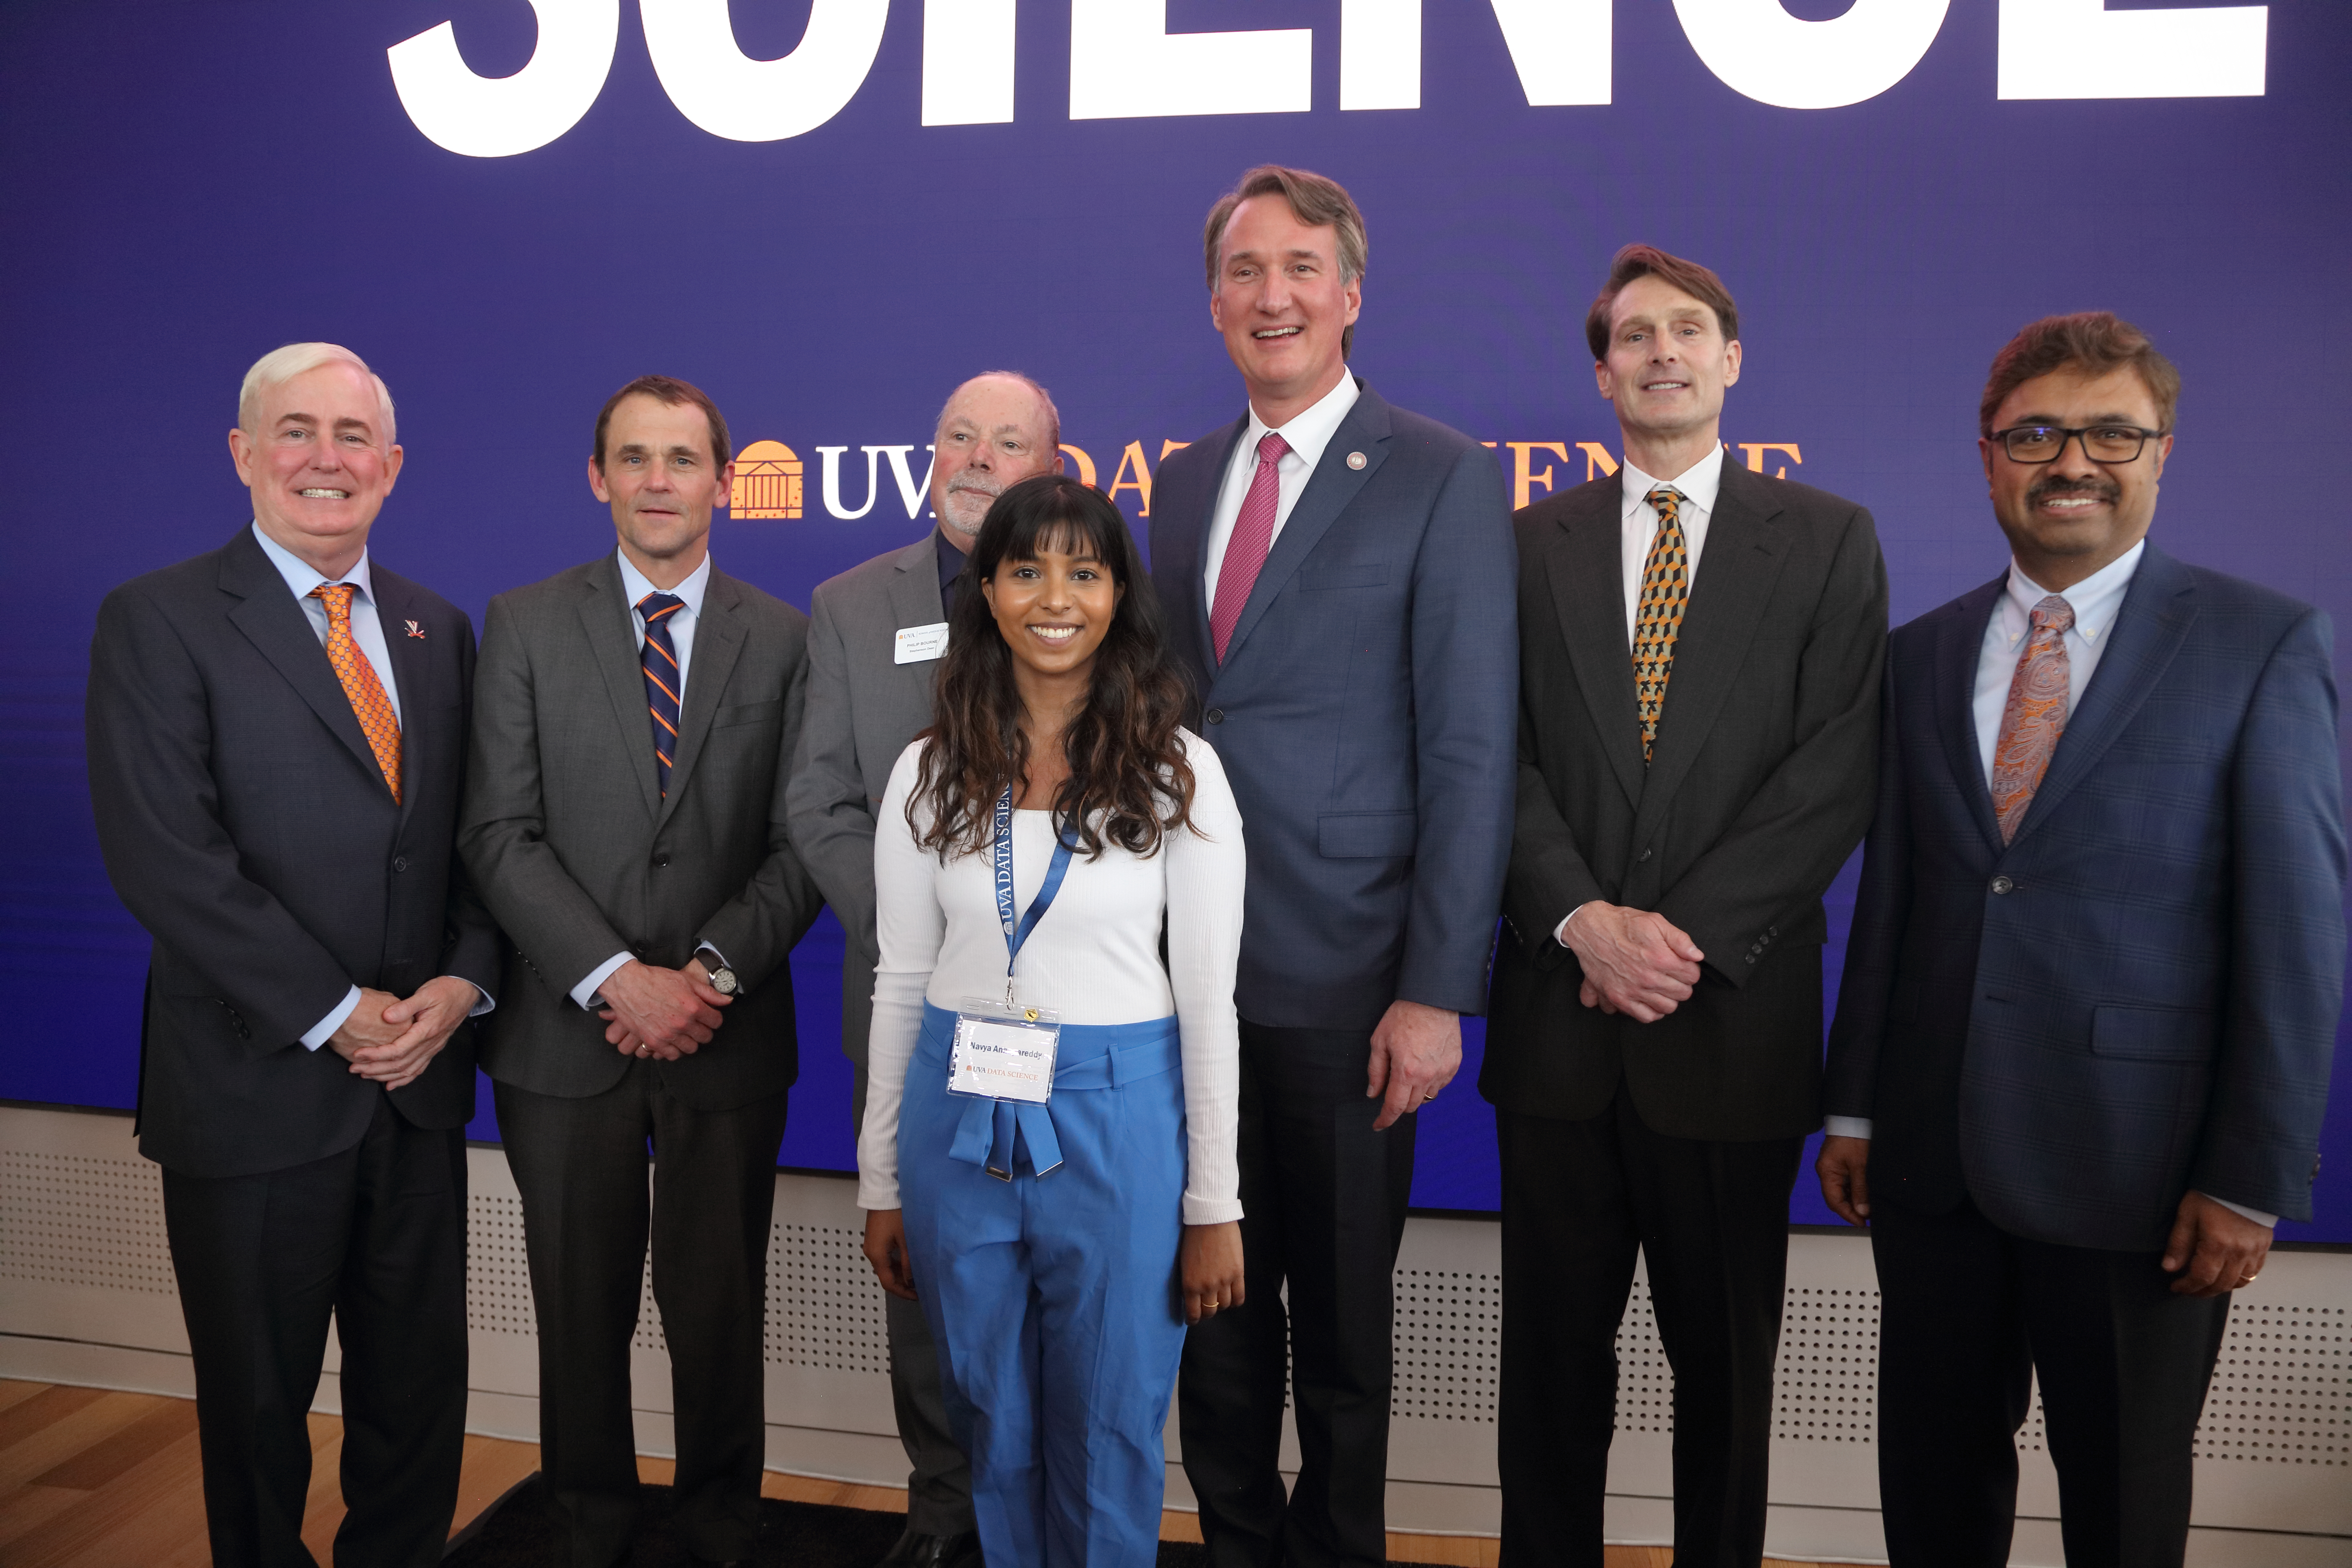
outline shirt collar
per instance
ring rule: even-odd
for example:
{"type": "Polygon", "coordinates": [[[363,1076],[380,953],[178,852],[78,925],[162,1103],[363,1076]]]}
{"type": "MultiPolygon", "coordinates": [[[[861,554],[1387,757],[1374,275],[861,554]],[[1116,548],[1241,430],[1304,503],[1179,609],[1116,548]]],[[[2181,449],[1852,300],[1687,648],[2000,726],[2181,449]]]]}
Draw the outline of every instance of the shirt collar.
{"type": "Polygon", "coordinates": [[[1277,430],[1311,474],[1320,462],[1323,452],[1361,393],[1358,382],[1344,371],[1336,386],[1281,427],[1267,426],[1253,405],[1243,446],[1254,463],[1258,443],[1271,430],[1277,430]]]}
{"type": "Polygon", "coordinates": [[[255,520],[252,525],[254,536],[298,600],[309,597],[313,589],[331,583],[347,583],[356,587],[359,596],[373,605],[369,556],[364,548],[353,568],[341,578],[330,578],[270,537],[255,520]]]}
{"type": "MultiPolygon", "coordinates": [[[[2144,538],[2118,559],[2059,595],[2074,612],[2074,630],[2087,640],[2095,641],[2113,623],[2145,550],[2144,538]]],[[[2008,576],[2007,598],[2030,621],[2031,610],[2051,593],[2032,582],[2012,559],[2008,576]]]]}
{"type": "Polygon", "coordinates": [[[1718,443],[1680,476],[1668,479],[1660,479],[1645,474],[1629,460],[1621,467],[1620,473],[1625,515],[1629,516],[1646,501],[1649,492],[1662,483],[1670,484],[1682,493],[1687,504],[1701,512],[1712,515],[1718,497],[1726,449],[1718,443]]]}
{"type": "Polygon", "coordinates": [[[683,601],[687,613],[698,618],[711,572],[711,558],[707,552],[702,561],[689,575],[675,587],[666,590],[656,589],[632,563],[625,552],[615,547],[627,605],[633,609],[648,593],[666,592],[683,601]]]}

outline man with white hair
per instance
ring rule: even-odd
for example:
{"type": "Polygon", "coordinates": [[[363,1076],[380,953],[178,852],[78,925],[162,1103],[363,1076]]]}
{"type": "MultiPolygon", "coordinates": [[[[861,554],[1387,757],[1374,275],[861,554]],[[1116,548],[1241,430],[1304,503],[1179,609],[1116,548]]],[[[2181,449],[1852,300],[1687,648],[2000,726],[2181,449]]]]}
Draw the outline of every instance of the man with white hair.
{"type": "Polygon", "coordinates": [[[488,1010],[497,973],[496,933],[454,855],[476,644],[464,612],[370,561],[369,532],[403,465],[389,392],[356,354],[332,343],[296,343],[263,357],[246,377],[229,449],[254,514],[225,546],[123,584],[100,607],[87,700],[89,772],[99,837],[116,890],[153,939],[142,1026],[141,1151],[162,1166],[167,1230],[194,1359],[211,1559],[222,1568],[312,1562],[300,1536],[312,1461],[307,1422],[331,1315],[341,1347],[343,1521],[334,1545],[337,1568],[432,1564],[441,1557],[458,1489],[467,1390],[465,1124],[475,1109],[470,1015],[488,1010]]]}
{"type": "MultiPolygon", "coordinates": [[[[1058,415],[1046,390],[1024,374],[990,371],[959,386],[940,415],[929,490],[939,526],[915,543],[896,548],[819,585],[812,598],[807,709],[787,798],[791,836],[847,934],[843,968],[843,1047],[855,1068],[852,1129],[863,1124],[866,1087],[866,1045],[877,952],[874,845],[876,815],[895,762],[915,735],[931,723],[932,687],[967,551],[997,495],[1019,479],[1061,470],[1058,415]]],[[[947,1429],[935,1350],[918,1302],[892,1295],[886,1300],[895,1409],[910,1465],[908,1524],[885,1567],[961,1568],[980,1563],[967,1464],[947,1429]]]]}

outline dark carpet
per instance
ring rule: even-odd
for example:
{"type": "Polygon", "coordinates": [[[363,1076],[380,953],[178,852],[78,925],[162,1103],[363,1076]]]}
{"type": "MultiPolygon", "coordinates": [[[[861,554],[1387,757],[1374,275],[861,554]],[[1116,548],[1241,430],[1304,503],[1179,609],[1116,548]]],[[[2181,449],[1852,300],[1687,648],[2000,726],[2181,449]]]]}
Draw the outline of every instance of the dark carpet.
{"type": "MultiPolygon", "coordinates": [[[[758,1562],[765,1568],[871,1568],[900,1536],[906,1519],[899,1514],[762,1498],[758,1562]]],[[[545,1568],[551,1561],[552,1533],[542,1481],[536,1473],[508,1492],[452,1542],[444,1568],[545,1568]]],[[[630,1560],[630,1568],[694,1568],[694,1561],[670,1529],[671,1488],[642,1486],[644,1510],[630,1560]]],[[[1197,1544],[1161,1542],[1158,1568],[1205,1568],[1205,1550],[1197,1544]]]]}

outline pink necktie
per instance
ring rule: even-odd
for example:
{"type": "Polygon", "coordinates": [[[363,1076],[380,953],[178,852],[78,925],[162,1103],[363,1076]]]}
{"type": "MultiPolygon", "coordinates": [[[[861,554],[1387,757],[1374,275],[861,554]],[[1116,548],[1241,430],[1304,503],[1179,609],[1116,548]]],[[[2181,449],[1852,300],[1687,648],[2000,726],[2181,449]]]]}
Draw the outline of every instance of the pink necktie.
{"type": "Polygon", "coordinates": [[[2031,628],[2011,685],[1994,752],[1990,790],[2004,843],[2011,842],[2043,777],[2065,725],[2070,691],[2070,666],[2063,634],[2074,624],[2074,612],[2064,599],[2053,594],[2037,604],[2030,614],[2031,628]]]}
{"type": "Polygon", "coordinates": [[[1280,434],[1270,431],[1259,441],[1256,470],[1238,514],[1220,569],[1210,617],[1215,655],[1222,664],[1233,632],[1270,551],[1278,501],[1278,462],[1292,448],[1280,434]]]}

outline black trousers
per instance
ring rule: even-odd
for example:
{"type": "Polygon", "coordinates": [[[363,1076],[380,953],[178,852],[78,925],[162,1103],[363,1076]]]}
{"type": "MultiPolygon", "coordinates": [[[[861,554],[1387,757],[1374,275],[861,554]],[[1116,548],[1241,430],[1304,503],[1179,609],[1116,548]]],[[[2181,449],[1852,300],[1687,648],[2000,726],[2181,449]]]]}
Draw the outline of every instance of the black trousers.
{"type": "Polygon", "coordinates": [[[1872,1234],[1882,1300],[1878,1404],[1881,1494],[1887,1546],[1894,1564],[1996,1568],[2010,1558],[2018,1471],[2014,1436],[2028,1415],[2032,1376],[2039,1373],[2049,1449],[2059,1477],[2064,1556],[2071,1568],[2179,1568],[2184,1556],[2191,1507],[2193,1439],[2228,1318],[2229,1298],[2175,1297],[2156,1253],[2114,1252],[2034,1242],[2000,1231],[1967,1201],[1950,1214],[1925,1215],[1882,1197],[1874,1202],[1872,1234]]]}
{"type": "Polygon", "coordinates": [[[755,1557],[764,1443],[763,1363],[765,1266],[786,1093],[726,1110],[695,1110],[667,1093],[652,1064],[638,1060],[610,1091],[572,1100],[495,1085],[498,1117],[524,1211],[526,1245],[540,1335],[541,1462],[558,1527],[557,1562],[568,1568],[606,1568],[626,1558],[639,1508],[629,1366],[650,1231],[654,1290],[671,1362],[677,1456],[676,1526],[692,1554],[717,1561],[755,1557]],[[655,1150],[649,1196],[646,1142],[655,1150]]]}
{"type": "Polygon", "coordinates": [[[1369,1033],[1240,1026],[1239,1159],[1247,1304],[1194,1327],[1188,1335],[1178,1385],[1184,1468],[1198,1499],[1208,1562],[1218,1568],[1385,1563],[1384,1506],[1392,1368],[1393,1272],[1409,1203],[1416,1118],[1409,1114],[1383,1132],[1371,1130],[1381,1101],[1366,1097],[1369,1033]],[[1286,1361],[1303,1464],[1287,1499],[1277,1464],[1286,1392],[1286,1361]]]}
{"type": "Polygon", "coordinates": [[[1616,1339],[1639,1253],[1644,1258],[1659,1336],[1675,1375],[1673,1470],[1675,1562],[1679,1568],[1753,1568],[1763,1550],[1775,1369],[1785,1285],[1788,1205],[1802,1139],[1711,1142],[1666,1137],[1644,1126],[1622,1083],[1608,1111],[1578,1122],[1497,1111],[1503,1198],[1503,1300],[1497,1429],[1504,1557],[1516,1568],[1553,1563],[1601,1568],[1603,1498],[1617,1401],[1616,1339]]]}
{"type": "Polygon", "coordinates": [[[340,1338],[344,1432],[340,1475],[347,1512],[334,1542],[336,1568],[419,1568],[441,1560],[459,1486],[467,1397],[466,1172],[462,1129],[418,1130],[381,1097],[368,1131],[352,1150],[281,1171],[220,1179],[162,1172],[167,1231],[193,1353],[211,1561],[221,1568],[311,1568],[316,1561],[299,1538],[313,1462],[306,1415],[317,1390],[331,1315],[340,1338]]]}

